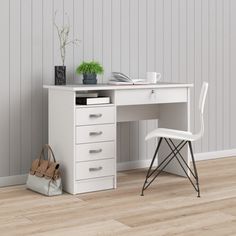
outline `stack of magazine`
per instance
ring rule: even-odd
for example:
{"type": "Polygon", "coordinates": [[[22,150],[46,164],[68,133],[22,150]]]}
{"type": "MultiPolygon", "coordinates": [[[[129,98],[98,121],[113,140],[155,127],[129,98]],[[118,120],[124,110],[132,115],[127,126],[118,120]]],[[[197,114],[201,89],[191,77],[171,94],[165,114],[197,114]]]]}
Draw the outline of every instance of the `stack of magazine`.
{"type": "Polygon", "coordinates": [[[102,97],[96,92],[77,92],[76,95],[76,105],[92,105],[105,104],[109,104],[110,102],[110,97],[102,97]]]}
{"type": "Polygon", "coordinates": [[[132,79],[126,75],[120,72],[112,72],[112,77],[109,81],[108,83],[110,84],[117,85],[127,85],[144,84],[149,84],[149,82],[144,79],[132,79]]]}

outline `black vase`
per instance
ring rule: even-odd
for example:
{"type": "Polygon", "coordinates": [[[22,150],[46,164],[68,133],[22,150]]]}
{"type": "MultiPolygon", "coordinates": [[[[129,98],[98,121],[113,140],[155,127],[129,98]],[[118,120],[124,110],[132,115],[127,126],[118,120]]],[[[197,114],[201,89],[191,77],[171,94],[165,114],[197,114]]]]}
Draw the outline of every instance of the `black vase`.
{"type": "Polygon", "coordinates": [[[66,85],[66,66],[55,66],[55,85],[66,85]]]}
{"type": "Polygon", "coordinates": [[[97,84],[97,75],[94,73],[90,74],[83,74],[83,84],[97,84]]]}

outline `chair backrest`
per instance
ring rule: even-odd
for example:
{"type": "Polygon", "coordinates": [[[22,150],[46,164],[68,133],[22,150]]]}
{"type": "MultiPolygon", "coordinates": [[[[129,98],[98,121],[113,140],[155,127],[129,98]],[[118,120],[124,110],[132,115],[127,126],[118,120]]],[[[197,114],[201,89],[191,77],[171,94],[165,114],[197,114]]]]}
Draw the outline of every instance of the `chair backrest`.
{"type": "Polygon", "coordinates": [[[204,133],[204,121],[203,116],[205,103],[208,90],[208,84],[207,82],[203,82],[199,99],[199,103],[200,119],[200,127],[201,125],[200,131],[196,134],[195,138],[198,139],[202,137],[204,133]]]}
{"type": "Polygon", "coordinates": [[[202,86],[200,95],[199,100],[199,109],[202,115],[203,115],[205,103],[206,98],[208,89],[208,84],[207,82],[203,82],[203,85],[202,86]]]}

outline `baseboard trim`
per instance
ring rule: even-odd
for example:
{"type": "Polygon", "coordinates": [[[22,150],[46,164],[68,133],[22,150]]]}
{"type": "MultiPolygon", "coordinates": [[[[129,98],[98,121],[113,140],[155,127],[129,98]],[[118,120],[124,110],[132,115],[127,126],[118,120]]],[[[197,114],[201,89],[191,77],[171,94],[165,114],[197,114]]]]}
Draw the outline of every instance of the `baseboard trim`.
{"type": "MultiPolygon", "coordinates": [[[[196,153],[195,156],[196,161],[202,161],[206,160],[217,159],[222,158],[235,156],[236,158],[236,149],[232,149],[228,150],[223,150],[210,152],[200,153],[196,153]]],[[[132,169],[145,168],[149,167],[151,160],[152,159],[147,159],[149,160],[142,160],[126,162],[117,163],[117,170],[120,171],[128,170],[132,169]]]]}
{"type": "Polygon", "coordinates": [[[0,187],[3,187],[15,185],[21,185],[26,183],[27,178],[27,174],[25,174],[23,175],[8,176],[6,177],[0,177],[0,187]]]}
{"type": "Polygon", "coordinates": [[[200,153],[196,153],[195,156],[196,161],[199,161],[208,160],[222,158],[236,156],[236,149],[231,149],[227,150],[223,150],[210,152],[200,153]]]}
{"type": "MultiPolygon", "coordinates": [[[[201,153],[196,153],[195,156],[196,161],[200,161],[207,160],[216,159],[220,158],[236,156],[236,149],[231,149],[229,150],[225,150],[209,152],[201,153]]],[[[120,171],[135,169],[141,168],[145,168],[149,167],[151,160],[152,159],[147,159],[149,160],[142,160],[125,162],[117,163],[117,170],[120,171]]],[[[19,175],[3,177],[0,177],[0,187],[10,186],[15,185],[21,185],[26,183],[27,178],[27,174],[23,174],[25,175],[19,175]]]]}
{"type": "Polygon", "coordinates": [[[117,170],[120,171],[128,170],[132,169],[145,168],[149,167],[151,160],[152,159],[146,159],[148,160],[143,160],[133,161],[125,162],[117,163],[117,170]]]}

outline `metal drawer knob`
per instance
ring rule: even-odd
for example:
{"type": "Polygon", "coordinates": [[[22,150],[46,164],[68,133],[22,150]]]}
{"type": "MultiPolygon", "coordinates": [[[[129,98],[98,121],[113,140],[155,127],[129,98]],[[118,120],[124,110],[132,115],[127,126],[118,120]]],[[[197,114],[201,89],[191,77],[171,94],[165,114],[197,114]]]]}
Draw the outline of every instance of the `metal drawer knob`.
{"type": "Polygon", "coordinates": [[[102,149],[96,149],[94,150],[89,150],[90,155],[91,154],[94,154],[102,152],[102,149]]]}
{"type": "Polygon", "coordinates": [[[89,135],[92,136],[97,136],[102,134],[104,132],[100,131],[98,132],[90,132],[89,135]]]}
{"type": "Polygon", "coordinates": [[[102,117],[102,114],[100,113],[98,114],[90,114],[89,117],[92,118],[97,118],[102,117]]]}
{"type": "Polygon", "coordinates": [[[99,171],[103,169],[102,166],[98,166],[100,167],[95,167],[89,168],[90,173],[91,172],[95,171],[99,171]]]}

